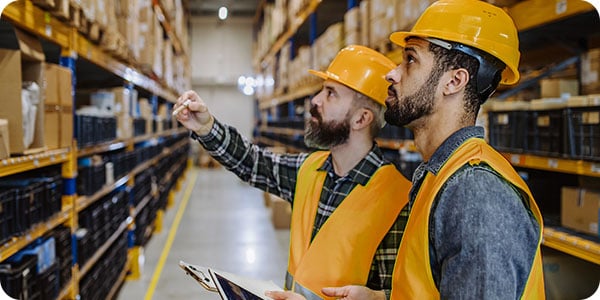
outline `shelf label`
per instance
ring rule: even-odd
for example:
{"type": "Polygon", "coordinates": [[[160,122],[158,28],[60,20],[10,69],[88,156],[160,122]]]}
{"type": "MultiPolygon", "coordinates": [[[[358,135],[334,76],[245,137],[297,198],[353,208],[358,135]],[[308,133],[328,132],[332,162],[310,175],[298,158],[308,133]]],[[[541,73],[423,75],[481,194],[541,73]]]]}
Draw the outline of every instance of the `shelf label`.
{"type": "Polygon", "coordinates": [[[567,0],[557,0],[556,2],[555,11],[557,15],[559,15],[565,13],[567,10],[567,0]]]}
{"type": "Polygon", "coordinates": [[[558,168],[558,160],[554,159],[548,159],[548,166],[551,168],[558,168]]]}
{"type": "Polygon", "coordinates": [[[515,164],[519,164],[520,162],[520,155],[514,154],[512,154],[510,159],[511,163],[515,164]]]}
{"type": "Polygon", "coordinates": [[[51,25],[47,24],[45,26],[45,35],[49,37],[52,35],[52,29],[51,25]]]}
{"type": "Polygon", "coordinates": [[[590,169],[591,167],[591,172],[594,173],[600,173],[600,164],[596,163],[592,163],[590,169]]]}
{"type": "Polygon", "coordinates": [[[37,167],[39,166],[39,161],[40,160],[36,159],[34,160],[33,161],[33,165],[37,167]]]}

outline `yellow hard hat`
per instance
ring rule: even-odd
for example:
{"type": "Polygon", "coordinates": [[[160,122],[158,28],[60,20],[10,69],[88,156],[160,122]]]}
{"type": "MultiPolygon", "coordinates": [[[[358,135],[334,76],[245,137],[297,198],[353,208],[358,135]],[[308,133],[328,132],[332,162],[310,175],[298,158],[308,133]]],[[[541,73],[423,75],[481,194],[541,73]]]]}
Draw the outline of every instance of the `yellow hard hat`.
{"type": "Polygon", "coordinates": [[[313,70],[309,70],[310,73],[326,80],[330,79],[340,83],[349,87],[356,91],[369,97],[378,103],[385,107],[385,101],[389,84],[385,78],[386,74],[397,66],[392,61],[381,53],[367,47],[356,45],[351,45],[341,49],[332,61],[325,72],[313,70]]]}
{"type": "Polygon", "coordinates": [[[519,79],[518,67],[520,56],[518,41],[518,33],[513,21],[507,13],[500,8],[485,2],[477,0],[440,0],[428,7],[418,20],[410,32],[393,32],[390,37],[391,41],[403,47],[405,46],[407,37],[433,38],[458,43],[481,50],[495,57],[504,63],[506,67],[503,71],[500,83],[508,85],[516,83],[519,79]]]}

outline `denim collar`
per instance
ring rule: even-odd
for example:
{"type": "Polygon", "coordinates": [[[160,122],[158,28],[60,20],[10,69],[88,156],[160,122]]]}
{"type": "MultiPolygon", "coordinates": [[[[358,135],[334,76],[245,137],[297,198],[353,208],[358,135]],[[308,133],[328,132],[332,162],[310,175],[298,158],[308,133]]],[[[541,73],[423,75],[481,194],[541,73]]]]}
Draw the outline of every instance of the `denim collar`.
{"type": "Polygon", "coordinates": [[[437,175],[439,171],[455,150],[467,140],[474,137],[479,138],[484,138],[484,131],[483,127],[477,126],[470,126],[462,128],[455,132],[450,136],[439,146],[430,159],[424,166],[427,171],[437,175]]]}

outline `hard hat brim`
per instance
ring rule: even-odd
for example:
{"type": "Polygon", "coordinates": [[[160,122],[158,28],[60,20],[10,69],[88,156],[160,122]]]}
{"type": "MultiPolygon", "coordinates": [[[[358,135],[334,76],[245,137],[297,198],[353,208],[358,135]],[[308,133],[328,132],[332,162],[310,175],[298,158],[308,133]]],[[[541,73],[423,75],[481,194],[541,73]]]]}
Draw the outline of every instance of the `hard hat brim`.
{"type": "Polygon", "coordinates": [[[412,32],[395,32],[390,35],[390,40],[394,43],[404,48],[406,45],[406,38],[409,37],[427,38],[428,36],[423,34],[419,34],[412,32]]]}
{"type": "Polygon", "coordinates": [[[308,72],[313,75],[317,76],[325,80],[329,79],[330,77],[327,73],[311,69],[309,69],[308,72]]]}

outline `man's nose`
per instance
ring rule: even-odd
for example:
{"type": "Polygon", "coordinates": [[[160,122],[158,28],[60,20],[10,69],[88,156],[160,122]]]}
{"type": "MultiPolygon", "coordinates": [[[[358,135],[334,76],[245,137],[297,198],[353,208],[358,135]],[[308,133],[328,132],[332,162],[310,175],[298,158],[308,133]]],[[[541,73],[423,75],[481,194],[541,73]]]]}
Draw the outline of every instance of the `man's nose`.
{"type": "Polygon", "coordinates": [[[385,79],[389,82],[393,84],[398,83],[400,79],[400,76],[399,67],[397,67],[393,69],[386,74],[385,79]]]}
{"type": "Polygon", "coordinates": [[[322,101],[321,96],[319,95],[323,94],[320,92],[318,93],[312,97],[311,102],[312,105],[315,106],[321,105],[322,101]]]}

